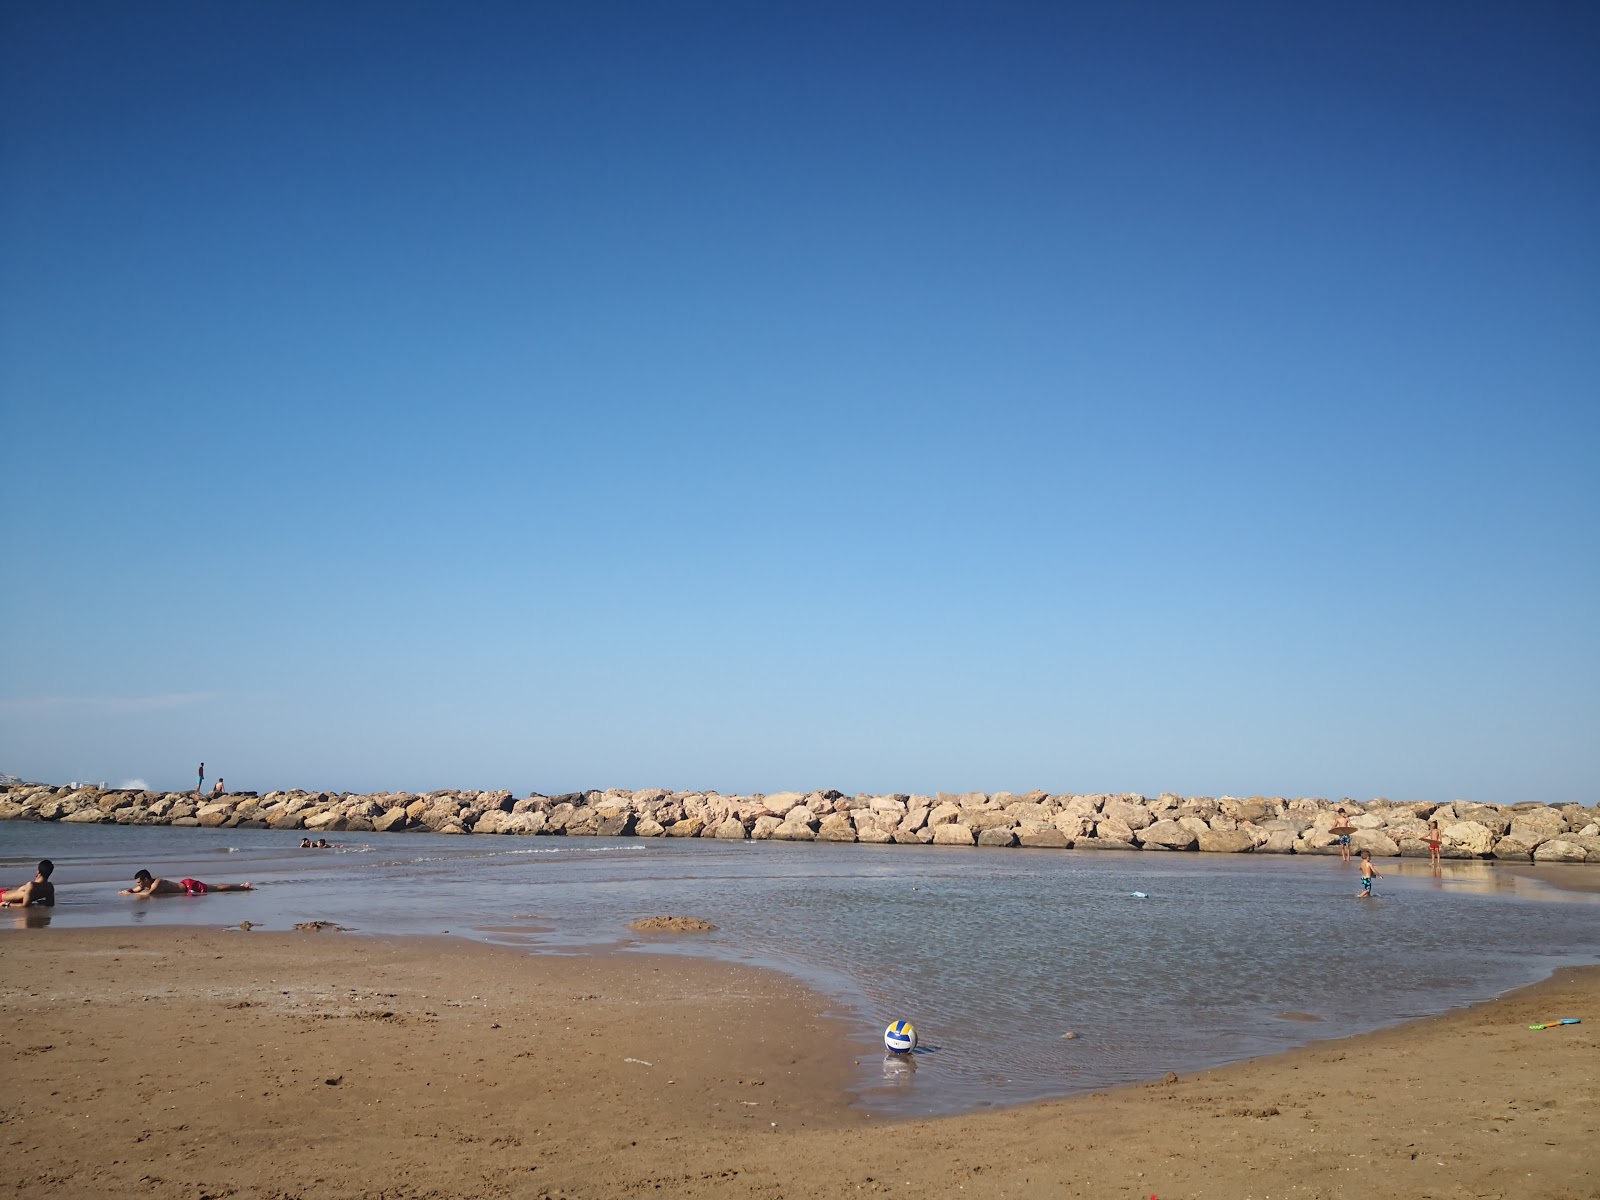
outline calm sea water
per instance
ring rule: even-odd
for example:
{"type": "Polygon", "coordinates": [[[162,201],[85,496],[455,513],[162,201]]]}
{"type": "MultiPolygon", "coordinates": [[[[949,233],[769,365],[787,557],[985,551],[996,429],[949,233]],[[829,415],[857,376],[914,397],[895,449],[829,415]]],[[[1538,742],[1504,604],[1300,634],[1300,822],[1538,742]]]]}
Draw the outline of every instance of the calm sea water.
{"type": "Polygon", "coordinates": [[[1048,1097],[1197,1069],[1441,1012],[1540,979],[1556,966],[1600,962],[1600,905],[1593,896],[1552,891],[1484,863],[1451,863],[1436,881],[1423,863],[1385,861],[1377,901],[1356,902],[1357,876],[1335,858],[955,850],[920,847],[632,839],[335,835],[341,850],[299,851],[297,833],[96,826],[0,822],[0,881],[7,887],[28,879],[39,856],[57,861],[58,905],[50,914],[7,912],[0,931],[46,921],[53,927],[260,922],[271,930],[318,918],[373,933],[458,935],[550,953],[597,947],[698,954],[783,969],[837,999],[841,1041],[860,1061],[860,1102],[888,1116],[945,1113],[1048,1097]],[[138,900],[116,895],[140,866],[160,875],[258,884],[253,894],[138,900]],[[718,932],[662,943],[630,934],[628,921],[662,913],[704,917],[718,932]],[[907,1061],[882,1055],[881,1028],[899,1016],[916,1022],[924,1049],[907,1061]]]}

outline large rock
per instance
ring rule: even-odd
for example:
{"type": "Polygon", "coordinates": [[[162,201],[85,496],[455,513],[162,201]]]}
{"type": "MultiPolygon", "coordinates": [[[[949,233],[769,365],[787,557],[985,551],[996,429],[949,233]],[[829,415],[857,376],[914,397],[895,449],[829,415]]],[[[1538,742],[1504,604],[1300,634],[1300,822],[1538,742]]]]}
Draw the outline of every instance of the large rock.
{"type": "Polygon", "coordinates": [[[1150,811],[1145,805],[1122,799],[1111,799],[1104,802],[1102,812],[1105,816],[1119,822],[1131,831],[1145,829],[1155,822],[1150,811]]]}
{"type": "Polygon", "coordinates": [[[1552,839],[1541,844],[1533,853],[1533,860],[1541,863],[1552,862],[1585,862],[1588,856],[1583,846],[1568,840],[1552,839]]]}
{"type": "Polygon", "coordinates": [[[1277,829],[1268,831],[1266,840],[1258,846],[1257,852],[1262,853],[1289,854],[1295,852],[1297,836],[1293,829],[1277,829]]]}
{"type": "Polygon", "coordinates": [[[856,830],[847,811],[842,813],[835,813],[823,818],[815,836],[815,841],[852,842],[856,841],[856,830]]]}
{"type": "Polygon", "coordinates": [[[87,806],[68,813],[59,819],[64,823],[111,823],[112,817],[95,806],[87,806]]]}
{"type": "Polygon", "coordinates": [[[793,822],[786,820],[770,834],[773,840],[796,841],[814,841],[817,836],[809,824],[802,822],[793,822]]]}
{"type": "Polygon", "coordinates": [[[340,812],[336,810],[314,814],[304,819],[304,828],[313,831],[343,831],[347,825],[344,815],[340,812]]]}
{"type": "Polygon", "coordinates": [[[1394,857],[1399,855],[1399,846],[1385,832],[1377,828],[1359,828],[1351,837],[1351,849],[1353,854],[1359,855],[1363,850],[1375,857],[1394,857]]]}
{"type": "Polygon", "coordinates": [[[1078,850],[1113,850],[1134,851],[1139,848],[1131,841],[1099,836],[1077,839],[1074,843],[1074,848],[1078,850]]]}
{"type": "Polygon", "coordinates": [[[751,838],[755,840],[768,840],[783,823],[782,818],[768,814],[756,817],[751,830],[751,838]]]}
{"type": "Polygon", "coordinates": [[[474,823],[472,829],[475,834],[504,834],[509,832],[509,824],[514,814],[496,809],[490,809],[483,812],[474,823]]]}
{"type": "MultiPolygon", "coordinates": [[[[1497,835],[1479,821],[1457,821],[1441,827],[1442,842],[1449,848],[1466,852],[1470,856],[1482,857],[1491,854],[1497,835]]],[[[1507,821],[1501,831],[1510,827],[1507,821]]]]}
{"type": "Polygon", "coordinates": [[[1538,843],[1518,837],[1513,834],[1509,834],[1495,842],[1491,855],[1498,860],[1527,861],[1532,859],[1536,846],[1551,839],[1541,839],[1538,843]]]}
{"type": "Polygon", "coordinates": [[[938,826],[953,823],[959,820],[963,812],[962,808],[957,804],[945,802],[932,809],[926,823],[931,826],[938,826]]]}
{"type": "Polygon", "coordinates": [[[1173,820],[1162,820],[1154,823],[1138,833],[1138,839],[1141,845],[1150,849],[1183,850],[1192,849],[1198,844],[1199,836],[1195,831],[1173,820]]]}
{"type": "Polygon", "coordinates": [[[272,815],[268,822],[268,827],[275,830],[293,830],[302,828],[304,823],[303,817],[297,812],[290,812],[286,810],[280,810],[272,815]]]}
{"type": "Polygon", "coordinates": [[[1125,822],[1118,818],[1103,815],[1097,820],[1094,831],[1094,838],[1099,840],[1125,842],[1131,845],[1134,839],[1134,830],[1125,822]]]}
{"type": "MultiPolygon", "coordinates": [[[[637,817],[630,809],[606,809],[597,813],[596,836],[616,837],[627,836],[634,832],[637,817]]],[[[719,832],[717,836],[724,836],[719,832]]]]}
{"type": "Polygon", "coordinates": [[[1009,847],[1016,844],[1016,836],[1009,823],[1005,825],[992,825],[981,830],[976,843],[980,846],[993,847],[1009,847]]]}
{"type": "Polygon", "coordinates": [[[412,821],[405,807],[396,807],[387,810],[372,820],[374,830],[378,832],[396,832],[404,830],[412,821]]]}
{"type": "Polygon", "coordinates": [[[670,837],[699,837],[706,824],[700,817],[687,817],[666,827],[666,835],[670,837]]]}
{"type": "Polygon", "coordinates": [[[727,840],[745,840],[747,836],[747,830],[743,824],[738,818],[730,816],[715,827],[712,836],[718,839],[727,840]]]}
{"type": "Polygon", "coordinates": [[[641,817],[635,822],[634,835],[638,837],[648,838],[661,837],[665,832],[665,827],[653,818],[649,817],[641,817]]]}
{"type": "Polygon", "coordinates": [[[957,823],[945,823],[933,825],[933,844],[940,845],[953,845],[970,846],[974,844],[974,837],[970,828],[963,824],[957,823]]]}
{"type": "Polygon", "coordinates": [[[859,843],[870,844],[888,844],[895,840],[894,832],[876,824],[869,824],[857,830],[856,839],[859,843]]]}
{"type": "Polygon", "coordinates": [[[1016,823],[1008,810],[984,810],[965,813],[962,818],[962,823],[975,832],[980,833],[994,828],[1012,829],[1016,823]]]}
{"type": "Polygon", "coordinates": [[[1495,837],[1502,837],[1508,832],[1512,818],[1510,814],[1497,806],[1480,804],[1464,804],[1457,802],[1454,807],[1458,822],[1474,822],[1483,826],[1495,837]]]}
{"type": "Polygon", "coordinates": [[[1235,829],[1231,831],[1218,831],[1208,828],[1205,832],[1198,834],[1198,849],[1202,852],[1227,853],[1238,853],[1253,852],[1256,847],[1255,841],[1249,833],[1235,829]]]}
{"type": "Polygon", "coordinates": [[[1029,848],[1066,848],[1072,845],[1072,840],[1055,825],[1027,825],[1019,835],[1018,840],[1021,846],[1029,848]]]}

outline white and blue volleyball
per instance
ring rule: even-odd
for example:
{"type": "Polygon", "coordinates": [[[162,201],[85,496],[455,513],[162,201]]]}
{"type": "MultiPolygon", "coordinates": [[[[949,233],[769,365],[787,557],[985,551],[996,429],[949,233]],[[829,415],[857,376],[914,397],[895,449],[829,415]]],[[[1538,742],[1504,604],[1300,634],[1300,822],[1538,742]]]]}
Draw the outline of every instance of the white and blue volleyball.
{"type": "Polygon", "coordinates": [[[917,1034],[911,1022],[904,1020],[898,1020],[889,1024],[884,1035],[884,1043],[887,1050],[895,1054],[906,1054],[912,1052],[917,1047],[917,1034]]]}

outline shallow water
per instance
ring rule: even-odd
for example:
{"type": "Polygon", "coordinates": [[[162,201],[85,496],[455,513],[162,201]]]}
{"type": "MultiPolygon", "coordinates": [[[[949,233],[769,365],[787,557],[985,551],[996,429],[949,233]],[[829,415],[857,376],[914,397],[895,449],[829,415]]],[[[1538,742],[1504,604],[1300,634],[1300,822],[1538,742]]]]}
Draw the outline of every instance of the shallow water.
{"type": "Polygon", "coordinates": [[[1600,908],[1594,895],[1554,891],[1481,862],[1448,863],[1437,880],[1424,863],[1384,861],[1376,901],[1356,902],[1356,873],[1333,858],[1011,850],[653,839],[337,835],[341,850],[299,851],[299,834],[265,831],[0,823],[0,880],[9,887],[28,878],[37,857],[56,859],[59,904],[51,913],[7,911],[5,927],[258,922],[271,930],[323,919],[368,932],[458,935],[550,953],[600,947],[707,955],[789,971],[840,1002],[841,1033],[861,1063],[857,1089],[864,1105],[887,1115],[947,1113],[1065,1094],[1221,1064],[1484,1000],[1564,965],[1600,961],[1600,908]],[[258,884],[257,893],[137,900],[115,894],[141,865],[158,875],[258,884]],[[632,919],[665,913],[706,917],[718,932],[686,938],[641,938],[625,929],[632,919]],[[910,1059],[884,1058],[881,1028],[898,1016],[916,1022],[923,1048],[910,1059]]]}

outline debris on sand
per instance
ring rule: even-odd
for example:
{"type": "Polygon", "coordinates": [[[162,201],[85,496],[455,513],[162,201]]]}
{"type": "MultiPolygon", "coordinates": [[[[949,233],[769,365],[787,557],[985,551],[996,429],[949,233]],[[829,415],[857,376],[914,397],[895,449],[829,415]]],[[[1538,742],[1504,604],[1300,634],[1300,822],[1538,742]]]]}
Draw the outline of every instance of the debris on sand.
{"type": "Polygon", "coordinates": [[[715,931],[717,926],[700,918],[664,915],[641,919],[630,923],[629,928],[637,932],[650,933],[662,932],[669,933],[697,933],[715,931]]]}
{"type": "Polygon", "coordinates": [[[304,932],[347,931],[345,927],[329,921],[317,920],[308,922],[296,923],[293,929],[304,932]]]}

